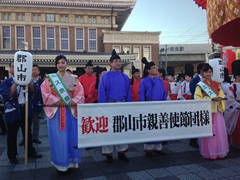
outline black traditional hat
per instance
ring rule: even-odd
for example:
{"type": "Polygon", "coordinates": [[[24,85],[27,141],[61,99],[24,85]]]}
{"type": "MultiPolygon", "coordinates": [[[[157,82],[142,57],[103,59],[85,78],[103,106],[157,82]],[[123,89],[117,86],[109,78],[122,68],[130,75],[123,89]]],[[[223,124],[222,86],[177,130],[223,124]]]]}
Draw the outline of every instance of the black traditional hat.
{"type": "Polygon", "coordinates": [[[145,63],[143,74],[143,78],[149,75],[148,74],[146,67],[148,63],[147,59],[144,57],[143,57],[141,61],[144,65],[145,63]]]}
{"type": "Polygon", "coordinates": [[[135,72],[140,72],[139,69],[135,68],[135,66],[132,66],[132,74],[137,73],[135,72]]]}
{"type": "Polygon", "coordinates": [[[155,66],[155,63],[151,61],[152,62],[148,62],[146,58],[144,56],[142,59],[142,63],[145,64],[143,75],[143,77],[149,76],[148,75],[148,70],[150,70],[152,66],[155,66]]]}
{"type": "Polygon", "coordinates": [[[121,59],[119,55],[118,56],[115,50],[116,49],[113,49],[112,52],[112,56],[111,56],[109,61],[112,62],[113,62],[113,60],[117,59],[121,59]]]}
{"type": "Polygon", "coordinates": [[[89,66],[93,67],[92,61],[90,59],[85,66],[85,67],[89,66]]]}
{"type": "Polygon", "coordinates": [[[233,75],[238,76],[236,75],[240,75],[240,60],[237,60],[233,61],[231,65],[232,69],[232,71],[233,75]]]}
{"type": "Polygon", "coordinates": [[[167,74],[173,76],[175,75],[175,71],[174,67],[170,66],[168,66],[167,69],[167,74]]]}
{"type": "Polygon", "coordinates": [[[146,65],[146,70],[150,70],[152,66],[155,66],[155,63],[152,61],[150,62],[146,65]]]}
{"type": "Polygon", "coordinates": [[[193,77],[194,73],[194,66],[191,64],[186,64],[185,67],[185,75],[193,77]]]}
{"type": "Polygon", "coordinates": [[[160,68],[158,69],[159,73],[162,73],[162,77],[165,77],[166,73],[165,69],[164,68],[160,68]]]}

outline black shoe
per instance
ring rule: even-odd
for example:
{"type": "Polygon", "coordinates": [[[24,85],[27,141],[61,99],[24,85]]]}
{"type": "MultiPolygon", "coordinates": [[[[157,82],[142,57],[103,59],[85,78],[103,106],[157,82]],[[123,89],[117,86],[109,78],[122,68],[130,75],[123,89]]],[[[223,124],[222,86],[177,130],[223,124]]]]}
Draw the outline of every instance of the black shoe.
{"type": "Polygon", "coordinates": [[[33,153],[34,154],[29,154],[28,156],[29,158],[33,158],[37,159],[38,158],[42,158],[42,155],[41,154],[33,153]]]}
{"type": "Polygon", "coordinates": [[[122,160],[124,162],[129,162],[129,160],[125,155],[125,153],[120,153],[122,154],[118,154],[118,159],[122,160]]]}
{"type": "Polygon", "coordinates": [[[110,164],[114,163],[113,157],[111,156],[106,156],[107,162],[110,164]]]}
{"type": "Polygon", "coordinates": [[[17,158],[13,158],[8,160],[11,162],[9,163],[14,164],[18,164],[18,162],[17,158]]]}
{"type": "Polygon", "coordinates": [[[157,153],[156,154],[164,156],[166,154],[164,152],[160,151],[156,151],[153,153],[157,153]]]}
{"type": "Polygon", "coordinates": [[[68,169],[67,171],[61,171],[57,170],[57,175],[60,176],[65,176],[70,174],[71,172],[72,171],[68,169]]]}
{"type": "Polygon", "coordinates": [[[152,152],[146,152],[146,156],[148,157],[152,157],[152,152]]]}
{"type": "Polygon", "coordinates": [[[19,144],[19,146],[23,146],[24,144],[24,140],[21,140],[19,144]]]}
{"type": "Polygon", "coordinates": [[[195,148],[199,148],[199,146],[196,141],[194,141],[190,140],[189,145],[195,148]]]}
{"type": "Polygon", "coordinates": [[[42,142],[38,139],[33,139],[32,142],[34,143],[41,144],[42,142]]]}

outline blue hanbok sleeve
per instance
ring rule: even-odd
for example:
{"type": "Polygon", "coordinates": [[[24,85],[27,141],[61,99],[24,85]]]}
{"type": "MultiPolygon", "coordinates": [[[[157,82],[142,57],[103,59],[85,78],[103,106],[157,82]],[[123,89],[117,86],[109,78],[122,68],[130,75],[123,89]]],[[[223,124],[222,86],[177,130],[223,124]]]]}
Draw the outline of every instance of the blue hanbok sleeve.
{"type": "Polygon", "coordinates": [[[127,100],[125,101],[130,102],[132,102],[132,96],[130,82],[128,77],[125,73],[124,76],[126,77],[124,77],[127,81],[126,80],[127,86],[125,87],[129,88],[127,90],[127,100]]]}
{"type": "Polygon", "coordinates": [[[139,101],[145,101],[145,85],[144,80],[141,80],[141,81],[138,92],[139,96],[139,101]]]}
{"type": "Polygon", "coordinates": [[[163,100],[166,101],[167,100],[166,91],[167,90],[163,89],[164,90],[163,95],[163,100]]]}
{"type": "Polygon", "coordinates": [[[106,78],[107,74],[108,73],[104,74],[100,80],[98,88],[98,103],[106,103],[107,101],[106,89],[105,88],[107,81],[106,83],[106,78]]]}
{"type": "Polygon", "coordinates": [[[131,90],[130,83],[129,81],[128,89],[127,102],[132,102],[132,95],[131,90]]]}

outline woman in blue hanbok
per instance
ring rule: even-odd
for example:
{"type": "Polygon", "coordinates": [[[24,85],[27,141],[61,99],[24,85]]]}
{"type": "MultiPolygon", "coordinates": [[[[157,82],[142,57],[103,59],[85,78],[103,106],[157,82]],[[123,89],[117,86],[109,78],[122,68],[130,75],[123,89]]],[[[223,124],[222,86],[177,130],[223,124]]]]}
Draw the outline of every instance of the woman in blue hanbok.
{"type": "Polygon", "coordinates": [[[55,64],[59,72],[53,74],[49,74],[41,86],[41,90],[43,99],[44,106],[45,104],[44,110],[46,114],[48,123],[48,128],[50,147],[52,164],[55,166],[58,171],[65,172],[70,168],[78,168],[78,164],[81,159],[81,150],[75,148],[78,144],[77,137],[78,133],[77,128],[77,112],[76,105],[84,102],[84,93],[82,85],[79,82],[73,75],[67,73],[66,69],[68,62],[65,56],[60,55],[55,58],[55,64]]]}

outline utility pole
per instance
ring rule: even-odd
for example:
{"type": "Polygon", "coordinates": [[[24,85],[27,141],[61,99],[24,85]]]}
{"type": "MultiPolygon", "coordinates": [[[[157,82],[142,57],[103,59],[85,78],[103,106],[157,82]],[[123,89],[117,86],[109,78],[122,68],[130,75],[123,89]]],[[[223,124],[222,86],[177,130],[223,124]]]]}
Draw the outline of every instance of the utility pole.
{"type": "Polygon", "coordinates": [[[159,54],[160,67],[161,69],[163,67],[162,62],[163,64],[163,58],[162,53],[163,55],[164,48],[162,48],[159,50],[160,56],[159,54]]]}
{"type": "Polygon", "coordinates": [[[167,56],[167,43],[165,46],[165,69],[167,69],[167,65],[168,61],[167,56]]]}

